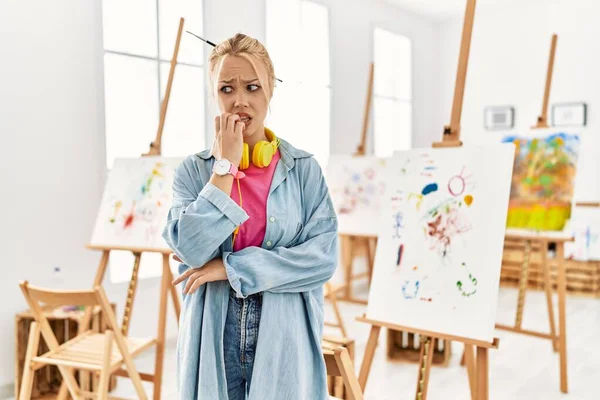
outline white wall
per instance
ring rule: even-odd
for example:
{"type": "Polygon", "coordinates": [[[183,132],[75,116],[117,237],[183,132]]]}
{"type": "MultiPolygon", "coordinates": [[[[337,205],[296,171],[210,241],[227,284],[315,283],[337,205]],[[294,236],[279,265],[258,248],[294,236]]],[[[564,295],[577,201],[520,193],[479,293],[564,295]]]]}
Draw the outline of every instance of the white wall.
{"type": "Polygon", "coordinates": [[[18,285],[19,280],[27,279],[38,285],[91,285],[97,258],[96,254],[83,248],[91,232],[95,210],[98,205],[104,173],[102,46],[100,3],[59,0],[51,2],[28,1],[5,3],[0,14],[0,46],[4,59],[0,66],[0,131],[5,142],[0,147],[0,179],[3,183],[0,207],[3,211],[0,237],[3,271],[0,288],[3,305],[0,310],[0,387],[14,380],[14,315],[26,307],[18,285]],[[61,273],[53,273],[53,266],[61,267],[61,273]]]}
{"type": "MultiPolygon", "coordinates": [[[[51,2],[30,1],[4,3],[0,15],[0,48],[4,57],[0,67],[0,130],[4,142],[0,146],[0,180],[2,187],[0,206],[2,210],[0,237],[2,260],[2,278],[0,282],[0,398],[13,391],[15,349],[14,315],[27,308],[17,282],[26,279],[37,285],[76,288],[91,287],[99,260],[99,252],[86,250],[84,246],[90,239],[105,180],[104,105],[102,23],[101,1],[55,0],[51,2]],[[61,267],[59,273],[52,272],[55,266],[61,267]]],[[[139,282],[131,328],[132,335],[147,334],[149,326],[154,330],[157,322],[159,279],[152,279],[139,282]]],[[[122,314],[127,284],[113,285],[106,278],[105,287],[110,299],[118,303],[118,316],[122,314]]],[[[168,330],[171,338],[176,331],[175,320],[170,316],[168,330]]]]}
{"type": "MultiPolygon", "coordinates": [[[[552,33],[558,33],[558,41],[550,104],[560,102],[584,102],[588,104],[588,127],[582,143],[586,150],[600,148],[600,121],[594,117],[600,104],[600,55],[596,41],[600,36],[600,25],[596,22],[600,12],[600,3],[590,0],[551,0],[543,2],[524,2],[502,6],[496,5],[477,10],[475,21],[462,118],[462,138],[466,144],[498,141],[502,134],[484,130],[483,110],[486,105],[513,105],[516,110],[515,132],[522,132],[534,125],[541,110],[552,33]]],[[[440,68],[441,77],[438,125],[449,124],[462,26],[462,19],[441,24],[439,35],[440,45],[440,63],[448,64],[449,68],[440,68]]],[[[586,174],[598,169],[591,161],[599,159],[588,153],[582,153],[586,174]]]]}

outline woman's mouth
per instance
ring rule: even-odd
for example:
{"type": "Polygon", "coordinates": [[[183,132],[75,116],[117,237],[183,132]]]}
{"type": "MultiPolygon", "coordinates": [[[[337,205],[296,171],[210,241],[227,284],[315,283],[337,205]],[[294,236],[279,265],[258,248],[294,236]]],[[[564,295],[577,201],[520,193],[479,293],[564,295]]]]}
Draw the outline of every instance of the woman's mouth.
{"type": "Polygon", "coordinates": [[[251,123],[252,119],[249,115],[244,113],[239,113],[241,114],[236,114],[240,117],[240,121],[243,122],[244,122],[246,129],[250,123],[251,123]]]}

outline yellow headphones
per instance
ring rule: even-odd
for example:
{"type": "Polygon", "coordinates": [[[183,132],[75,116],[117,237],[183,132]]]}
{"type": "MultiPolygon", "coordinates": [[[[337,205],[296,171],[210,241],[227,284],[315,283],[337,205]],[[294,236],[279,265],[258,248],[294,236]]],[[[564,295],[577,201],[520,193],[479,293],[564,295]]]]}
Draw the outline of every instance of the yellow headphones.
{"type": "MultiPolygon", "coordinates": [[[[252,162],[254,166],[261,168],[267,167],[271,162],[274,155],[279,147],[280,141],[271,130],[265,127],[265,134],[269,141],[259,141],[254,147],[252,154],[252,162]]],[[[243,143],[243,153],[239,168],[240,170],[244,170],[248,168],[250,164],[249,147],[247,143],[243,143]]]]}

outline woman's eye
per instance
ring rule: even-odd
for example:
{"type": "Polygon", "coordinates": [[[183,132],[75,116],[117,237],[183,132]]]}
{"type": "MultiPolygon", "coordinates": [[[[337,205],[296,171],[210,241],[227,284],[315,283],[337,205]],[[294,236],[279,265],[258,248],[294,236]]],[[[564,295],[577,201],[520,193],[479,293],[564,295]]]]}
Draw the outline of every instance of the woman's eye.
{"type": "Polygon", "coordinates": [[[231,86],[223,86],[220,90],[221,92],[226,93],[231,93],[231,92],[233,89],[232,90],[231,86]]]}
{"type": "Polygon", "coordinates": [[[253,84],[247,86],[247,89],[252,92],[257,90],[261,87],[260,86],[253,84]]]}

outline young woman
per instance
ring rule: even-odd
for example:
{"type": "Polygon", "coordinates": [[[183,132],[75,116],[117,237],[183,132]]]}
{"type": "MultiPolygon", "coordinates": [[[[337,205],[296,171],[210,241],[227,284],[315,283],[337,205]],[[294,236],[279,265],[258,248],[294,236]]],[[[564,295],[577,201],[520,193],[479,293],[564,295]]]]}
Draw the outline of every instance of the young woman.
{"type": "MultiPolygon", "coordinates": [[[[163,236],[181,263],[176,284],[183,282],[183,300],[178,339],[178,383],[180,399],[233,400],[245,399],[258,400],[327,400],[326,373],[321,350],[323,319],[323,284],[331,278],[337,264],[337,219],[321,169],[311,154],[295,148],[263,125],[275,83],[274,68],[267,51],[259,41],[240,33],[214,47],[209,62],[211,85],[222,115],[215,118],[215,136],[213,148],[188,157],[176,170],[173,187],[174,198],[163,236]]],[[[297,118],[311,118],[299,109],[297,118]]]]}

